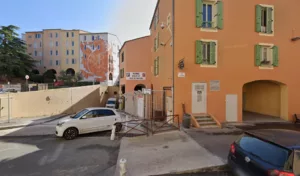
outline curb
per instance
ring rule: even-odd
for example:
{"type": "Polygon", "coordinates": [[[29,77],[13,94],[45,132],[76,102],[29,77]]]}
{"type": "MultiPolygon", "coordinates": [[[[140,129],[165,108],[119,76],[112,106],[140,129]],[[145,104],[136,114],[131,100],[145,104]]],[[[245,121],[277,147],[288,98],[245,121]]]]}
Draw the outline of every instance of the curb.
{"type": "Polygon", "coordinates": [[[53,118],[53,119],[38,123],[34,124],[26,124],[20,125],[10,126],[0,127],[0,130],[14,129],[15,128],[28,127],[37,125],[41,125],[42,124],[51,122],[64,117],[70,115],[68,114],[63,114],[59,115],[56,115],[58,116],[53,118]]]}
{"type": "MultiPolygon", "coordinates": [[[[230,171],[230,169],[228,165],[226,163],[225,165],[215,166],[203,168],[196,169],[183,171],[177,172],[171,172],[166,174],[158,175],[155,176],[169,176],[171,174],[175,175],[188,174],[195,174],[206,173],[210,173],[210,172],[212,173],[217,172],[215,173],[222,172],[226,172],[230,171]]],[[[154,176],[153,174],[152,176],[154,176]]]]}
{"type": "Polygon", "coordinates": [[[19,138],[34,138],[47,137],[56,138],[56,136],[52,134],[44,134],[39,135],[16,135],[10,136],[8,135],[4,136],[0,136],[0,139],[4,139],[19,138]]]}

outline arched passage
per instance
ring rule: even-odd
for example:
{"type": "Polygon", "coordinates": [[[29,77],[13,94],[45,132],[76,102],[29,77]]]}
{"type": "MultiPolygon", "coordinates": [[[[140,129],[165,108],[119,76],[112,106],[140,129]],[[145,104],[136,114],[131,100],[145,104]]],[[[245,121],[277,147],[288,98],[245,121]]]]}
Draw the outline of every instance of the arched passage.
{"type": "Polygon", "coordinates": [[[138,90],[142,91],[143,88],[145,88],[147,87],[143,84],[139,84],[135,86],[134,91],[140,91],[138,90]]]}
{"type": "Polygon", "coordinates": [[[76,75],[75,74],[75,70],[73,68],[69,68],[66,70],[66,74],[72,76],[76,75]]]}
{"type": "Polygon", "coordinates": [[[254,121],[258,122],[263,121],[275,121],[288,120],[288,92],[287,85],[283,83],[275,81],[269,80],[259,80],[244,84],[243,89],[243,106],[242,104],[243,112],[243,121],[254,121]]]}

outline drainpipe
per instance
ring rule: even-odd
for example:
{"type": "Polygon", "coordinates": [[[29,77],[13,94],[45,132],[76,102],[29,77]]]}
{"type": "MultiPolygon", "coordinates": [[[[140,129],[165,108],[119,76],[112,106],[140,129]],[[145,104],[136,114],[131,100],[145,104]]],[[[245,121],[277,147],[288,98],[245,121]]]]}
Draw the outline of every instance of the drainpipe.
{"type": "Polygon", "coordinates": [[[171,110],[173,110],[172,114],[174,115],[175,103],[174,104],[175,100],[174,93],[175,71],[174,64],[175,66],[175,53],[174,55],[175,51],[174,48],[175,44],[174,37],[175,39],[174,35],[175,37],[174,29],[175,19],[174,21],[175,14],[174,16],[175,12],[175,0],[171,0],[173,1],[172,4],[172,73],[173,71],[172,80],[172,98],[173,100],[172,105],[173,109],[171,110]]]}

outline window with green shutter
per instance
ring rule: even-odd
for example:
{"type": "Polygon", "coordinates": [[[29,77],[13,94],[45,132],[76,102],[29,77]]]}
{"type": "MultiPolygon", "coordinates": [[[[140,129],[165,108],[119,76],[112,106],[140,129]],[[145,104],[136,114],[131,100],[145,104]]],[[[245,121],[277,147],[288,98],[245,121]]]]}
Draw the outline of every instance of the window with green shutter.
{"type": "Polygon", "coordinates": [[[157,57],[157,65],[156,70],[157,68],[156,75],[159,75],[159,66],[160,62],[159,61],[159,57],[157,57]]]}
{"type": "Polygon", "coordinates": [[[154,61],[154,76],[155,76],[159,75],[159,57],[157,57],[154,61]]]}
{"type": "Polygon", "coordinates": [[[273,25],[274,19],[274,8],[270,6],[256,5],[256,20],[255,25],[256,23],[255,30],[256,32],[268,34],[273,34],[274,32],[274,23],[273,25]]]}
{"type": "Polygon", "coordinates": [[[216,3],[212,1],[206,0],[196,0],[196,27],[200,28],[217,29],[223,29],[223,1],[220,0],[216,3]]]}
{"type": "Polygon", "coordinates": [[[213,41],[196,41],[196,64],[209,65],[215,65],[217,64],[216,59],[217,49],[217,43],[213,41]]]}
{"type": "Polygon", "coordinates": [[[121,77],[124,78],[124,68],[123,68],[121,73],[121,77]]]}
{"type": "Polygon", "coordinates": [[[255,64],[256,66],[267,67],[273,67],[271,66],[277,67],[279,63],[278,50],[278,46],[268,45],[255,45],[255,64]]]}

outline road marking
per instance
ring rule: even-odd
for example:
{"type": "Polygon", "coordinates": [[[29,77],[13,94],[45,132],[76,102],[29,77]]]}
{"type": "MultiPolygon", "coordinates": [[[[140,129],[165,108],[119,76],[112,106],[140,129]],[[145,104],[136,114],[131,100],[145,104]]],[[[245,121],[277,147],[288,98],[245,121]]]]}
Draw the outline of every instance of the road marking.
{"type": "Polygon", "coordinates": [[[64,143],[63,143],[59,144],[59,145],[54,152],[54,154],[52,156],[48,161],[48,163],[51,163],[55,161],[59,156],[63,150],[64,147],[64,143]]]}
{"type": "Polygon", "coordinates": [[[47,161],[48,156],[46,156],[48,155],[44,156],[39,160],[38,164],[41,166],[45,165],[47,161]]]}

